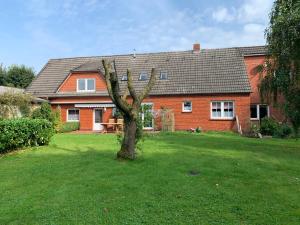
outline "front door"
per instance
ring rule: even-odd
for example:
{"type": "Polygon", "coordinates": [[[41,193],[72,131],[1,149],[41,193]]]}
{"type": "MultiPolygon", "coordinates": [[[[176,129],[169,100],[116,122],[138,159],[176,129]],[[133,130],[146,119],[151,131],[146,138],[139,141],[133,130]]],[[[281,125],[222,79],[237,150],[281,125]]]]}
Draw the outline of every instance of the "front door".
{"type": "Polygon", "coordinates": [[[104,130],[103,129],[103,125],[101,124],[102,122],[102,116],[103,112],[102,109],[94,109],[94,115],[93,126],[93,130],[98,131],[104,130]]]}

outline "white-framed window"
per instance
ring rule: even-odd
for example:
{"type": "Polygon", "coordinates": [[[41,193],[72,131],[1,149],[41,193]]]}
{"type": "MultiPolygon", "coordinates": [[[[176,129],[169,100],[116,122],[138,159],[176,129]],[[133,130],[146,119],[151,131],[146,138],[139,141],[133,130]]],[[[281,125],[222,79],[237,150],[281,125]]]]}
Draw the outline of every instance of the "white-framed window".
{"type": "Polygon", "coordinates": [[[127,74],[123,74],[121,78],[121,81],[127,81],[128,79],[127,74]]]}
{"type": "Polygon", "coordinates": [[[79,121],[79,109],[68,109],[67,112],[67,122],[74,122],[79,121]]]}
{"type": "Polygon", "coordinates": [[[161,71],[160,74],[160,80],[167,80],[168,79],[168,75],[167,71],[161,71]]]}
{"type": "Polygon", "coordinates": [[[148,76],[147,72],[144,72],[144,71],[140,73],[139,80],[143,81],[148,80],[148,76]]]}
{"type": "Polygon", "coordinates": [[[190,101],[184,101],[182,104],[182,112],[192,112],[192,102],[190,101]]]}
{"type": "Polygon", "coordinates": [[[95,90],[95,79],[93,78],[84,78],[82,79],[77,79],[77,92],[94,92],[95,90]]]}
{"type": "Polygon", "coordinates": [[[269,117],[269,106],[264,104],[251,104],[250,107],[250,116],[251,120],[259,120],[265,117],[269,117]]]}
{"type": "Polygon", "coordinates": [[[232,101],[212,101],[211,104],[211,118],[214,119],[233,119],[234,117],[234,102],[232,101]]]}
{"type": "Polygon", "coordinates": [[[153,113],[153,103],[142,103],[141,108],[141,117],[143,125],[143,129],[153,129],[154,127],[154,121],[152,113],[153,113]]]}

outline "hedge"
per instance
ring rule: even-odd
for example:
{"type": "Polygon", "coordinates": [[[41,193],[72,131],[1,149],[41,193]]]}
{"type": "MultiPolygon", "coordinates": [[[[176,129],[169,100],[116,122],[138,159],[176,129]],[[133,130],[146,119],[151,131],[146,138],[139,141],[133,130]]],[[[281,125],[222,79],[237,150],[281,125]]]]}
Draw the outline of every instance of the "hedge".
{"type": "Polygon", "coordinates": [[[64,133],[74,131],[79,130],[79,122],[67,122],[65,123],[64,123],[61,127],[59,131],[60,133],[64,133]]]}
{"type": "Polygon", "coordinates": [[[36,119],[23,118],[19,119],[4,120],[0,121],[0,153],[6,152],[25,147],[32,146],[47,145],[54,133],[54,131],[52,123],[44,119],[36,119]]]}

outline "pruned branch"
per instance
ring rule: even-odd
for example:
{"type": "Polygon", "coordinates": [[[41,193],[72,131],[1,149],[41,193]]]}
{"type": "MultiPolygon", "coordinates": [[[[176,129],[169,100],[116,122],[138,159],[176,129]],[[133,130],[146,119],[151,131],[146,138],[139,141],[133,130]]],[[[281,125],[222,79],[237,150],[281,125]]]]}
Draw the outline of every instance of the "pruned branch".
{"type": "Polygon", "coordinates": [[[131,108],[131,106],[121,97],[120,93],[120,89],[118,81],[118,78],[115,71],[114,72],[110,72],[110,65],[104,60],[102,60],[103,65],[105,72],[105,76],[108,92],[113,101],[121,111],[125,113],[129,113],[131,108]]]}
{"type": "Polygon", "coordinates": [[[137,102],[139,99],[133,86],[133,82],[132,75],[131,71],[128,68],[127,70],[127,84],[129,92],[132,97],[134,102],[137,102]]]}
{"type": "Polygon", "coordinates": [[[141,102],[142,102],[144,98],[148,95],[155,83],[156,79],[156,69],[154,68],[152,68],[151,72],[151,76],[149,81],[148,83],[142,92],[139,96],[138,98],[140,103],[141,102]]]}
{"type": "Polygon", "coordinates": [[[106,62],[107,61],[103,59],[102,62],[104,69],[105,74],[104,75],[107,87],[108,92],[110,97],[112,98],[112,99],[114,103],[114,98],[111,85],[110,78],[110,65],[106,62]]]}
{"type": "Polygon", "coordinates": [[[128,88],[125,88],[125,89],[122,95],[122,98],[125,102],[127,98],[129,93],[128,88]]]}

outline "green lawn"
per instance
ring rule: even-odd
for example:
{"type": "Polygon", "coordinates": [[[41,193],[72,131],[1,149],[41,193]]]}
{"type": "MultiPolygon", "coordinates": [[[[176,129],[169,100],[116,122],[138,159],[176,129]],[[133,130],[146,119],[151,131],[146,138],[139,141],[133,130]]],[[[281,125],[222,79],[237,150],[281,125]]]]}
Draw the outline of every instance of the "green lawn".
{"type": "Polygon", "coordinates": [[[275,225],[300,224],[300,140],[258,139],[243,138],[232,134],[209,133],[200,135],[181,133],[157,135],[147,138],[143,145],[143,150],[137,161],[119,161],[114,159],[118,146],[115,135],[88,135],[60,134],[55,136],[49,146],[29,149],[0,157],[0,224],[54,224],[110,224],[122,225],[147,224],[153,225],[168,224],[182,224],[186,225],[197,224],[242,224],[275,225]],[[196,177],[189,174],[191,170],[199,173],[196,177]]]}

